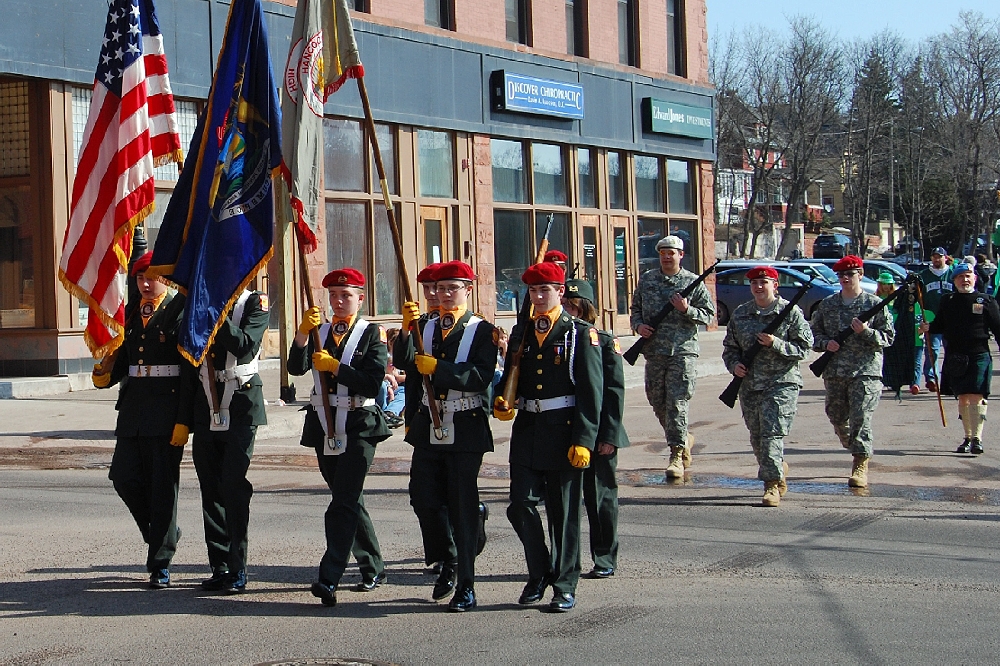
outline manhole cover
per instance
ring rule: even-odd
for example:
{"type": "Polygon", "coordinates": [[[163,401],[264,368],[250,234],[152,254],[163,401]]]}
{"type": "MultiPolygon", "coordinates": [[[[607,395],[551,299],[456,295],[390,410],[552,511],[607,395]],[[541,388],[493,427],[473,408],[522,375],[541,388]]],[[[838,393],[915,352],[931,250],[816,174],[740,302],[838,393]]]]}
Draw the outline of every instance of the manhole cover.
{"type": "Polygon", "coordinates": [[[256,665],[259,666],[399,666],[391,662],[375,661],[364,659],[360,659],[336,657],[327,657],[325,658],[313,658],[291,659],[268,662],[256,665]]]}

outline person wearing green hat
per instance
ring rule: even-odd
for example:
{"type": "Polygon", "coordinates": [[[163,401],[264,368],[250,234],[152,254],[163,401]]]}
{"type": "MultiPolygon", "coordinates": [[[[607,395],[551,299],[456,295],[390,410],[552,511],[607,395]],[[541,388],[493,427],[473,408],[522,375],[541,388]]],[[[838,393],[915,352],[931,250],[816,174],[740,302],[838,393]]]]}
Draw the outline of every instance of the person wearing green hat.
{"type": "MultiPolygon", "coordinates": [[[[882,381],[884,385],[896,391],[897,399],[901,399],[901,387],[908,384],[910,393],[916,395],[920,393],[918,382],[921,375],[924,355],[924,340],[919,330],[919,323],[933,319],[933,313],[925,312],[918,299],[913,296],[894,300],[889,309],[891,314],[896,335],[892,345],[884,353],[883,360],[882,381]],[[912,342],[909,334],[912,329],[912,342]],[[900,318],[905,313],[908,317],[900,318]],[[925,320],[925,314],[930,318],[925,320]]],[[[896,289],[894,276],[885,270],[878,275],[876,296],[884,298],[894,293],[896,289]]]]}
{"type": "MultiPolygon", "coordinates": [[[[583,492],[590,528],[590,546],[594,566],[588,576],[599,580],[613,576],[617,567],[618,545],[618,490],[616,475],[618,449],[630,445],[622,422],[624,409],[624,370],[618,338],[609,332],[598,330],[603,368],[603,397],[596,450],[589,467],[584,470],[583,492]]],[[[567,280],[562,304],[567,313],[592,325],[596,324],[597,314],[592,284],[585,280],[567,280]]]]}

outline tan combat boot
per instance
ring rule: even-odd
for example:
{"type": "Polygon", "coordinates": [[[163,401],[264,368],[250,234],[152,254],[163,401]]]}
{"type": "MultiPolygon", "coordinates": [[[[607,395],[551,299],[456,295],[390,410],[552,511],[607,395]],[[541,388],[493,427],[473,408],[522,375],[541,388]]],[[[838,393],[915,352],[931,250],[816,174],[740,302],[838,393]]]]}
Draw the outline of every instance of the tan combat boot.
{"type": "Polygon", "coordinates": [[[767,481],[765,484],[765,489],[761,504],[765,507],[775,507],[779,506],[781,494],[779,487],[780,481],[767,481]]]}
{"type": "Polygon", "coordinates": [[[789,467],[786,462],[782,461],[783,476],[781,480],[777,482],[779,492],[782,497],[786,494],[788,490],[787,479],[789,471],[789,467]]]}
{"type": "Polygon", "coordinates": [[[868,470],[869,457],[862,455],[854,455],[852,470],[851,476],[848,483],[849,487],[860,488],[866,488],[868,484],[867,474],[868,470]]]}
{"type": "Polygon", "coordinates": [[[684,447],[672,447],[668,466],[665,473],[667,479],[683,479],[684,475],[684,467],[683,456],[685,451],[684,447]]]}
{"type": "Polygon", "coordinates": [[[683,454],[683,462],[685,470],[692,467],[692,456],[691,454],[695,440],[694,435],[689,432],[687,439],[687,445],[684,449],[683,454]]]}

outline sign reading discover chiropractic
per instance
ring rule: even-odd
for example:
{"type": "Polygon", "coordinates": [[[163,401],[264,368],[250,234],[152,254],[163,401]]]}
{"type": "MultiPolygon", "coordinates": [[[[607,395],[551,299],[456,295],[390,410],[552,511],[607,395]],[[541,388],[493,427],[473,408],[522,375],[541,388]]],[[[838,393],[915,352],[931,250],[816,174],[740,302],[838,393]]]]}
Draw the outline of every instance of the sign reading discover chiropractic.
{"type": "Polygon", "coordinates": [[[584,119],[584,91],[581,85],[508,73],[503,70],[497,70],[491,74],[491,90],[494,108],[503,111],[543,115],[571,119],[584,119]]]}
{"type": "Polygon", "coordinates": [[[660,133],[704,139],[714,139],[713,124],[713,112],[711,108],[695,107],[668,102],[651,98],[644,98],[642,104],[644,130],[648,132],[660,133]]]}

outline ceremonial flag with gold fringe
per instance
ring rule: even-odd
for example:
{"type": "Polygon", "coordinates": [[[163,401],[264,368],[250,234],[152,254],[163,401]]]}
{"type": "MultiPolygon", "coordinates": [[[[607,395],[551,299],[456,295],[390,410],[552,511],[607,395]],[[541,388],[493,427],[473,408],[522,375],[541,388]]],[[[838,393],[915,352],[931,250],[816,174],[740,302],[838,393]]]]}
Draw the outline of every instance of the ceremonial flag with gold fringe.
{"type": "Polygon", "coordinates": [[[266,27],[260,0],[233,0],[208,102],[199,119],[188,156],[162,221],[148,273],[165,276],[188,295],[178,346],[183,356],[199,366],[233,303],[273,254],[273,178],[278,177],[281,161],[281,116],[269,57],[266,27]]]}
{"type": "Polygon", "coordinates": [[[114,0],[109,8],[87,123],[85,128],[72,193],[70,218],[65,235],[58,277],[67,290],[89,306],[88,319],[84,339],[96,359],[116,350],[123,340],[128,259],[131,253],[132,231],[155,207],[153,167],[183,159],[165,54],[152,0],[114,0]]]}
{"type": "Polygon", "coordinates": [[[363,76],[364,72],[359,56],[346,0],[299,0],[292,31],[291,46],[283,77],[282,118],[282,138],[286,157],[281,166],[290,192],[298,239],[308,253],[315,250],[323,144],[322,120],[324,103],[347,79],[363,76]]]}

